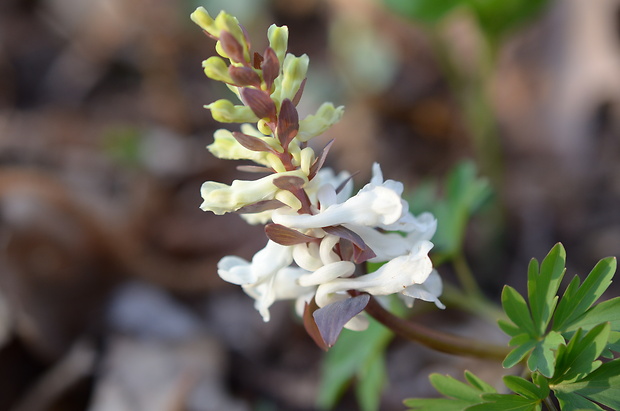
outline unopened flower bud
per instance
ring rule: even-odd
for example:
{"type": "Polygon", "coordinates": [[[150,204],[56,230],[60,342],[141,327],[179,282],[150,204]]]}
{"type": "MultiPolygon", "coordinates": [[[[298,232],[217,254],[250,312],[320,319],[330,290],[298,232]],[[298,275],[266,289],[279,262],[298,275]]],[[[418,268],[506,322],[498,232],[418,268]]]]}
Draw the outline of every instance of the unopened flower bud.
{"type": "Polygon", "coordinates": [[[204,107],[209,109],[214,119],[219,122],[228,123],[254,122],[258,121],[258,119],[250,107],[239,105],[233,105],[233,103],[225,99],[220,99],[204,107]]]}
{"type": "Polygon", "coordinates": [[[227,83],[233,83],[233,80],[229,74],[228,67],[225,61],[221,58],[216,56],[212,56],[206,60],[202,63],[206,76],[212,79],[217,81],[221,81],[227,83]]]}
{"type": "Polygon", "coordinates": [[[287,54],[284,60],[283,67],[282,80],[280,84],[280,91],[278,100],[282,101],[287,98],[293,100],[302,83],[306,77],[309,63],[309,57],[305,54],[299,57],[297,57],[291,54],[287,54]]]}
{"type": "Polygon", "coordinates": [[[323,103],[319,108],[316,114],[308,116],[299,122],[299,130],[297,137],[300,141],[305,142],[323,133],[340,120],[344,112],[344,106],[334,107],[333,103],[323,103]]]}
{"type": "Polygon", "coordinates": [[[216,38],[219,37],[219,29],[217,28],[214,20],[209,14],[205,8],[201,6],[196,9],[190,16],[191,20],[205,31],[216,38]]]}
{"type": "Polygon", "coordinates": [[[285,58],[288,45],[288,38],[289,36],[288,27],[285,26],[279,27],[274,24],[269,27],[268,32],[269,45],[275,52],[279,61],[282,62],[285,58]]]}

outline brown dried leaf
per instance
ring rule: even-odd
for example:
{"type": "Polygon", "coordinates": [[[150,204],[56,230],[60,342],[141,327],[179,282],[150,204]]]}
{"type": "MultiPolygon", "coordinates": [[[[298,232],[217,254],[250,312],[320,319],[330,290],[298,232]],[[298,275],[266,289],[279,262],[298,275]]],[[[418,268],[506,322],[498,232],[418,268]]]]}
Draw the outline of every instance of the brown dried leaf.
{"type": "Polygon", "coordinates": [[[289,144],[297,134],[299,129],[299,121],[298,112],[290,99],[285,99],[282,102],[278,118],[277,131],[277,135],[282,147],[288,147],[289,144]]]}
{"type": "Polygon", "coordinates": [[[275,104],[267,92],[258,89],[250,88],[242,88],[241,91],[242,98],[246,105],[250,107],[256,116],[262,119],[267,118],[271,121],[275,121],[277,113],[275,104]]]}
{"type": "Polygon", "coordinates": [[[315,237],[309,236],[290,228],[279,224],[272,223],[265,226],[265,233],[269,239],[281,245],[289,246],[311,242],[317,240],[315,237]]]}

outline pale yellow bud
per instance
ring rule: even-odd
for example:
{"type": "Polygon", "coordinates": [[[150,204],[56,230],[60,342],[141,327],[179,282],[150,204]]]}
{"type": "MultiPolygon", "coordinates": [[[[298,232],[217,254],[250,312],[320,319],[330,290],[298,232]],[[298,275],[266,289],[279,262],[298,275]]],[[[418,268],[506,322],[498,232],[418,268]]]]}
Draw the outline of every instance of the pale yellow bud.
{"type": "Polygon", "coordinates": [[[229,74],[227,65],[225,61],[221,58],[216,56],[212,56],[206,60],[202,63],[206,76],[214,80],[229,83],[233,83],[233,81],[229,74]]]}
{"type": "Polygon", "coordinates": [[[204,30],[211,35],[215,37],[219,37],[219,29],[217,28],[214,20],[209,14],[205,8],[201,6],[196,9],[190,16],[191,20],[200,27],[204,30]]]}
{"type": "Polygon", "coordinates": [[[285,26],[279,27],[274,24],[269,27],[268,32],[268,37],[270,46],[275,52],[281,65],[284,60],[286,55],[286,51],[288,46],[288,38],[289,36],[288,27],[285,26]]]}
{"type": "Polygon", "coordinates": [[[259,120],[249,107],[240,105],[233,105],[233,103],[225,99],[221,99],[205,106],[205,108],[209,109],[214,119],[219,122],[228,123],[255,122],[259,120]]]}
{"type": "Polygon", "coordinates": [[[299,131],[296,138],[303,142],[305,142],[321,134],[333,125],[339,121],[344,113],[344,106],[334,107],[333,103],[323,103],[319,108],[315,115],[309,115],[299,122],[299,131]]]}
{"type": "Polygon", "coordinates": [[[280,102],[287,98],[293,100],[301,84],[306,77],[309,63],[309,57],[305,54],[299,57],[297,57],[291,54],[287,54],[284,61],[283,68],[282,80],[279,86],[279,95],[276,97],[280,102]]]}

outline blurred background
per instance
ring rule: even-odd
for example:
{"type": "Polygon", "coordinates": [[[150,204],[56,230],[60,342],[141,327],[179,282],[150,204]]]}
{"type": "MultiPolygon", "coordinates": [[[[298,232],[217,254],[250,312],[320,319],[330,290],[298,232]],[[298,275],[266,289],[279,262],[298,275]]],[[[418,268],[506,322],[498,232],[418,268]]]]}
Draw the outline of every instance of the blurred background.
{"type": "MultiPolygon", "coordinates": [[[[496,301],[504,282],[523,290],[528,259],[542,258],[556,241],[567,247],[569,275],[586,274],[599,258],[620,254],[620,1],[484,0],[176,0],[3,0],[0,5],[0,409],[14,411],[60,410],[123,411],[315,410],[323,353],[311,342],[286,302],[273,306],[271,323],[263,324],[249,297],[217,277],[216,262],[228,253],[250,258],[267,241],[260,227],[247,226],[237,215],[217,216],[199,211],[201,183],[207,180],[227,182],[242,176],[231,162],[217,160],[205,148],[218,126],[203,105],[231,94],[202,73],[201,62],[214,53],[214,42],[189,20],[189,13],[202,4],[214,15],[222,8],[239,18],[260,52],[266,45],[266,28],[272,23],[290,27],[289,52],[311,56],[308,81],[300,108],[301,115],[313,113],[323,100],[346,106],[344,119],[316,142],[317,147],[336,137],[328,162],[333,168],[359,172],[356,184],[367,182],[372,162],[381,162],[385,177],[403,181],[414,198],[418,185],[441,180],[463,159],[473,159],[494,190],[493,196],[471,222],[463,243],[466,256],[488,297],[496,301]]],[[[381,410],[400,410],[405,397],[432,395],[428,372],[460,374],[465,367],[485,376],[500,375],[496,365],[441,355],[396,339],[389,347],[387,361],[390,382],[382,399],[381,410]]],[[[450,310],[428,321],[443,323],[454,332],[493,332],[450,310]]],[[[357,410],[352,393],[346,392],[337,410],[357,410]]]]}

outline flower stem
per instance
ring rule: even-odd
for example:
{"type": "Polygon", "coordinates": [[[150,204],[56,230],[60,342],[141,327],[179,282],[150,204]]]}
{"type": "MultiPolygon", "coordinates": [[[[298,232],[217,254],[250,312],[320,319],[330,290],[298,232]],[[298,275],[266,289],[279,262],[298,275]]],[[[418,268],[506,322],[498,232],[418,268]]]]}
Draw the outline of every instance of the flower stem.
{"type": "Polygon", "coordinates": [[[369,302],[365,309],[369,315],[401,337],[417,342],[428,347],[444,353],[503,361],[510,350],[507,346],[496,345],[462,337],[428,328],[422,325],[411,322],[394,315],[382,307],[372,296],[369,302]]]}

